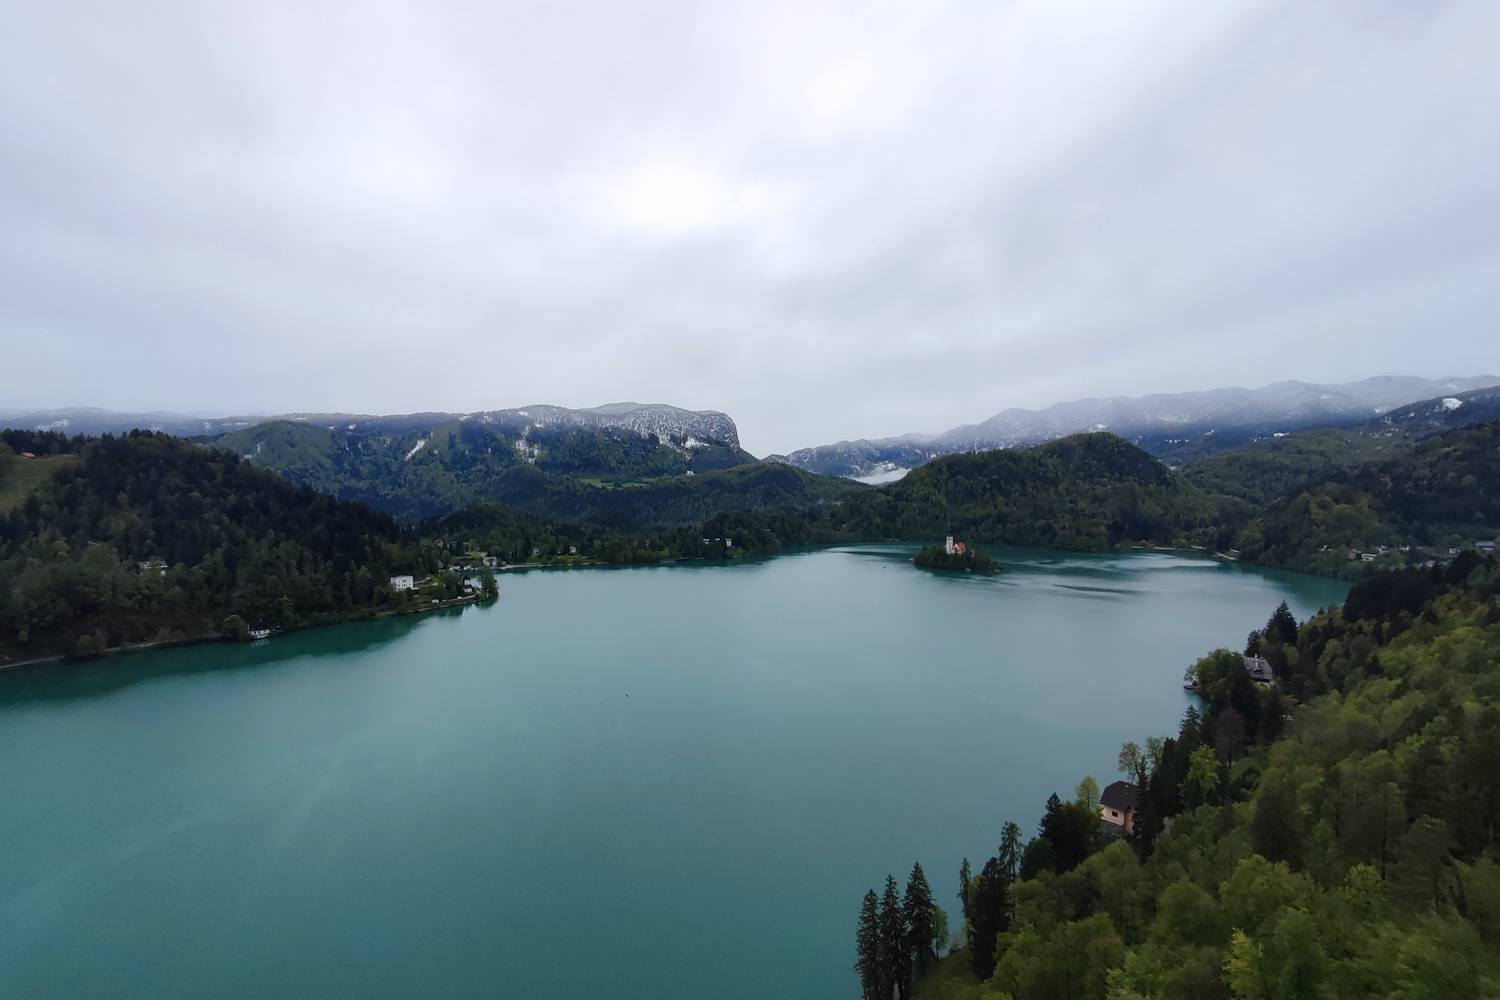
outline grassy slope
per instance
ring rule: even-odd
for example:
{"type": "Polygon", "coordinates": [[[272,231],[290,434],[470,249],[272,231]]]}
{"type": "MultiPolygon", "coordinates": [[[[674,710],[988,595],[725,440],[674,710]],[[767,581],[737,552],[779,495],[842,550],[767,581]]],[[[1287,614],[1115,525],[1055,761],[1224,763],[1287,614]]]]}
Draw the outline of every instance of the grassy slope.
{"type": "Polygon", "coordinates": [[[0,515],[18,507],[26,497],[58,470],[76,461],[74,456],[59,455],[28,459],[16,457],[7,461],[0,461],[0,515]]]}

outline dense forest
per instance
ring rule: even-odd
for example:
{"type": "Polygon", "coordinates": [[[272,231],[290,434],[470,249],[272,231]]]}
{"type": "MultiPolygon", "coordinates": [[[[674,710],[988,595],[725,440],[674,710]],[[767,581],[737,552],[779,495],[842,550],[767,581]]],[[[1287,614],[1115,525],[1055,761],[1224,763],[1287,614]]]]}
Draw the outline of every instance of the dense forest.
{"type": "Polygon", "coordinates": [[[148,432],[92,439],[5,432],[6,466],[25,466],[49,456],[69,458],[0,518],[0,659],[22,659],[55,654],[85,655],[124,644],[212,635],[245,622],[283,628],[355,617],[409,604],[413,597],[390,592],[388,575],[438,570],[440,555],[412,542],[389,515],[291,484],[232,455],[148,432]]]}
{"type": "Polygon", "coordinates": [[[855,497],[827,514],[831,526],[840,533],[867,538],[921,538],[953,533],[979,541],[1100,550],[1126,543],[1210,544],[1234,503],[1202,492],[1144,452],[1113,435],[1100,433],[1074,436],[1027,449],[993,451],[937,458],[882,490],[855,497]]]}
{"type": "MultiPolygon", "coordinates": [[[[780,482],[787,495],[773,498],[755,491],[755,483],[733,478],[715,481],[717,471],[755,463],[742,451],[697,441],[694,448],[675,447],[656,438],[618,429],[544,428],[529,431],[524,437],[479,422],[457,421],[442,426],[374,434],[353,428],[327,428],[291,421],[273,421],[215,439],[211,444],[341,499],[357,500],[411,522],[452,513],[476,504],[505,504],[544,518],[567,521],[594,518],[645,528],[688,523],[720,510],[726,493],[744,507],[762,505],[790,509],[818,498],[802,496],[815,478],[780,482]]],[[[839,493],[854,492],[858,484],[829,480],[822,489],[839,493]]]]}
{"type": "MultiPolygon", "coordinates": [[[[1310,468],[1301,481],[1281,491],[1237,536],[1235,544],[1247,561],[1333,575],[1357,576],[1366,567],[1350,553],[1371,553],[1380,567],[1451,558],[1453,551],[1495,542],[1500,530],[1500,421],[1448,432],[1417,442],[1404,452],[1370,461],[1310,468]]],[[[1240,492],[1220,467],[1215,473],[1226,491],[1240,492]]]]}
{"type": "MultiPolygon", "coordinates": [[[[1274,665],[1275,683],[1254,684],[1240,653],[1220,649],[1192,666],[1188,676],[1204,694],[1203,709],[1189,709],[1177,734],[1122,746],[1117,766],[1137,791],[1133,832],[1122,835],[1098,818],[1099,785],[1086,776],[1072,799],[1049,798],[1035,836],[1026,842],[1013,822],[997,831],[998,851],[976,871],[963,860],[959,948],[907,988],[919,940],[866,969],[863,944],[856,949],[866,998],[904,996],[982,1000],[1201,998],[1481,998],[1500,993],[1500,625],[1500,564],[1468,553],[1443,568],[1380,572],[1353,587],[1344,605],[1298,624],[1282,606],[1245,648],[1274,665]]],[[[868,896],[857,926],[863,942],[868,896]]]]}

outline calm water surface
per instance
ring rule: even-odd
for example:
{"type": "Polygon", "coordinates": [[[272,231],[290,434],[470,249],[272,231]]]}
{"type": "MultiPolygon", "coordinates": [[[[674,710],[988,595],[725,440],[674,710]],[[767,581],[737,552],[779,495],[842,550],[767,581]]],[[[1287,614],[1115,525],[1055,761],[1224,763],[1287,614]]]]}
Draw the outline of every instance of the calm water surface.
{"type": "Polygon", "coordinates": [[[300,633],[254,647],[204,646],[0,677],[0,995],[129,997],[284,996],[591,998],[854,998],[853,927],[863,891],[919,858],[950,914],[960,859],[988,857],[1007,818],[1032,831],[1047,793],[1069,791],[1086,772],[1107,783],[1121,740],[1172,731],[1189,701],[1179,684],[1184,666],[1214,645],[1236,646],[1284,598],[1300,616],[1343,599],[1344,584],[1159,554],[1097,557],[1032,550],[1000,550],[1012,571],[995,579],[931,575],[903,564],[908,548],[864,546],[797,554],[751,565],[556,572],[504,577],[502,601],[441,616],[300,633]]]}

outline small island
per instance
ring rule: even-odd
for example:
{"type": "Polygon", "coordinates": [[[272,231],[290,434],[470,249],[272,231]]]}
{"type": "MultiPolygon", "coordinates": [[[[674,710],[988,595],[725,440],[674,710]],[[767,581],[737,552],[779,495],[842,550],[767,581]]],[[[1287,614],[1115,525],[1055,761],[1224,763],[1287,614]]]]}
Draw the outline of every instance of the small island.
{"type": "Polygon", "coordinates": [[[1003,569],[998,561],[961,541],[956,541],[949,535],[943,545],[924,546],[913,559],[914,565],[927,569],[949,571],[993,573],[1003,569]]]}

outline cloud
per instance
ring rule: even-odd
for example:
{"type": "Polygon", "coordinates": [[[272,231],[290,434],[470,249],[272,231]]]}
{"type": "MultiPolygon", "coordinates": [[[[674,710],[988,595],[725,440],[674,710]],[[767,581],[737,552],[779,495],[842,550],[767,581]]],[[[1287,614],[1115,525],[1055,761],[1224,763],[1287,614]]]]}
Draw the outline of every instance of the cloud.
{"type": "Polygon", "coordinates": [[[1500,369],[1491,328],[1500,302],[1500,121],[1492,112],[1500,75],[1486,42],[1500,29],[1500,11],[1487,3],[1188,2],[804,5],[653,3],[590,6],[381,2],[316,6],[281,3],[40,6],[10,20],[0,60],[0,405],[88,405],[216,411],[480,409],[547,401],[576,406],[634,397],[730,411],[753,451],[784,450],[832,439],[942,429],[1017,404],[1296,378],[1339,380],[1386,372],[1461,374],[1500,369]]]}

